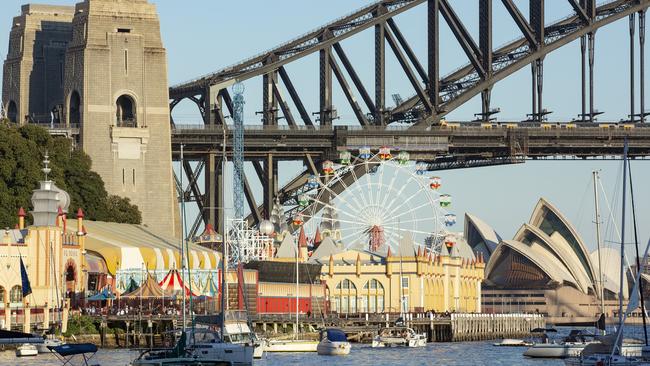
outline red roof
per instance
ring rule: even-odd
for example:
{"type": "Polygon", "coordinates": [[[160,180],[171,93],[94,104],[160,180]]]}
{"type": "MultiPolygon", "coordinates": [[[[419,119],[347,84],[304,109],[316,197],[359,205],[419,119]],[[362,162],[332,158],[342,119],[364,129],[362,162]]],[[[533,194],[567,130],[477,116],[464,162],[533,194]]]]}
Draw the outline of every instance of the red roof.
{"type": "Polygon", "coordinates": [[[205,227],[205,229],[202,235],[203,236],[216,234],[216,232],[213,227],[212,224],[208,223],[205,227]]]}
{"type": "Polygon", "coordinates": [[[307,240],[303,225],[301,228],[298,240],[298,246],[301,247],[307,247],[307,240]]]}
{"type": "Polygon", "coordinates": [[[77,218],[84,218],[84,214],[82,209],[79,206],[77,213],[77,218]]]}
{"type": "Polygon", "coordinates": [[[185,290],[187,296],[198,296],[195,294],[191,293],[188,287],[184,283],[179,273],[176,269],[171,269],[162,281],[158,285],[165,291],[169,293],[182,293],[183,289],[185,290]]]}
{"type": "Polygon", "coordinates": [[[25,217],[26,215],[25,211],[24,211],[23,207],[20,207],[18,213],[18,217],[25,217]]]}

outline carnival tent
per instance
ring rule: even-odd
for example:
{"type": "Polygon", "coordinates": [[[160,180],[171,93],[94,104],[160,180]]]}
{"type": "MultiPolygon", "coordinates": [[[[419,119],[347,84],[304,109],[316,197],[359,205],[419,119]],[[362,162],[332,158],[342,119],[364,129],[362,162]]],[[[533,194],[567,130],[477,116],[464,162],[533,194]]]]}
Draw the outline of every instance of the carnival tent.
{"type": "Polygon", "coordinates": [[[194,291],[190,291],[184,283],[177,269],[171,269],[159,284],[160,287],[166,292],[177,296],[181,296],[184,289],[186,296],[198,296],[194,291]]]}
{"type": "Polygon", "coordinates": [[[139,287],[133,277],[129,277],[129,282],[124,291],[123,294],[126,294],[134,291],[139,287]]]}
{"type": "Polygon", "coordinates": [[[214,298],[218,297],[219,292],[218,287],[216,284],[212,275],[211,275],[207,278],[205,287],[203,293],[206,297],[214,298]]]}
{"type": "Polygon", "coordinates": [[[149,274],[147,274],[147,278],[145,282],[138,288],[133,291],[126,293],[120,297],[128,299],[149,298],[159,298],[172,297],[173,295],[169,292],[162,289],[153,277],[149,274]]]}

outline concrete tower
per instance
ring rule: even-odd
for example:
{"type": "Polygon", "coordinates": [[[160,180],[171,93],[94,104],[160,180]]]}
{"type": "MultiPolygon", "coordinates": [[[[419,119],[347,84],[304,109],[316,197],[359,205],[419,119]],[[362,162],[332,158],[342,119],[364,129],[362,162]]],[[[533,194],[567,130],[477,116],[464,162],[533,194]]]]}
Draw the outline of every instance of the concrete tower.
{"type": "Polygon", "coordinates": [[[63,99],[64,61],[67,44],[70,40],[74,7],[27,4],[22,6],[20,16],[14,17],[10,34],[8,54],[4,64],[2,102],[8,118],[14,122],[52,122],[58,123],[63,99]]]}
{"type": "Polygon", "coordinates": [[[65,123],[81,123],[81,144],[84,150],[92,158],[94,170],[102,176],[108,192],[128,198],[141,209],[143,216],[143,223],[160,235],[177,236],[177,206],[175,198],[172,173],[166,53],[161,40],[159,21],[155,6],[144,0],[87,0],[76,5],[72,28],[72,38],[66,53],[64,87],[65,123]]]}

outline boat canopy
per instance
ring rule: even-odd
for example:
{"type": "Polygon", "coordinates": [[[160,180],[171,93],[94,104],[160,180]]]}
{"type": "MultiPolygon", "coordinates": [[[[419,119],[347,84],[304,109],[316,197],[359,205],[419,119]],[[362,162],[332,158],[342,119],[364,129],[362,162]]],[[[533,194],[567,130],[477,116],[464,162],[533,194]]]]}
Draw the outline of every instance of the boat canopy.
{"type": "Polygon", "coordinates": [[[58,346],[48,346],[49,349],[64,357],[82,354],[91,353],[96,353],[98,349],[97,346],[91,343],[81,343],[77,344],[66,344],[58,346]]]}
{"type": "Polygon", "coordinates": [[[338,329],[331,328],[326,330],[326,335],[328,340],[332,342],[348,342],[346,334],[342,331],[343,330],[338,329]]]}

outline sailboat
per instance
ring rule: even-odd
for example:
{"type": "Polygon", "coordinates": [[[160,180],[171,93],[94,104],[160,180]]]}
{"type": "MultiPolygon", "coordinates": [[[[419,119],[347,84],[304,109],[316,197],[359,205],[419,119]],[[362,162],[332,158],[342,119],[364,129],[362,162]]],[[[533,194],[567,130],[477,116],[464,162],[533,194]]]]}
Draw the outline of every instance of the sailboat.
{"type": "MultiPolygon", "coordinates": [[[[180,338],[174,348],[154,351],[150,350],[144,351],[137,359],[132,362],[132,366],[165,366],[188,365],[215,366],[222,365],[249,366],[253,364],[254,346],[253,342],[244,344],[238,343],[231,343],[224,340],[226,316],[226,295],[225,288],[226,264],[228,259],[227,246],[225,240],[222,246],[222,258],[221,262],[222,278],[221,315],[219,320],[220,332],[207,328],[197,328],[193,326],[190,330],[186,329],[186,315],[185,302],[188,291],[182,291],[183,299],[182,329],[180,338]]],[[[183,232],[180,249],[181,250],[182,274],[185,279],[186,258],[185,253],[187,243],[183,232]]],[[[185,230],[185,210],[183,196],[181,194],[181,218],[183,231],[185,230]]],[[[181,145],[181,164],[183,164],[183,145],[181,145]]]]}
{"type": "Polygon", "coordinates": [[[295,244],[296,264],[296,273],[295,271],[296,281],[295,297],[296,303],[296,319],[294,327],[294,334],[292,339],[282,340],[267,340],[265,348],[265,352],[317,352],[319,342],[315,340],[298,339],[299,315],[299,250],[298,243],[294,240],[295,244]]]}
{"type": "MultiPolygon", "coordinates": [[[[618,366],[639,365],[643,362],[640,359],[623,355],[624,327],[627,315],[639,305],[639,287],[641,271],[638,269],[634,283],[634,288],[630,297],[627,308],[624,313],[623,304],[623,299],[624,293],[623,280],[625,273],[625,231],[626,205],[628,156],[628,146],[626,141],[624,146],[623,163],[623,185],[622,206],[621,241],[620,252],[621,256],[620,265],[619,294],[619,322],[617,331],[613,336],[607,336],[601,337],[600,344],[588,345],[578,358],[570,358],[565,360],[565,365],[570,366],[618,366]]],[[[646,258],[650,247],[650,241],[649,239],[643,258],[646,258]]]]}

